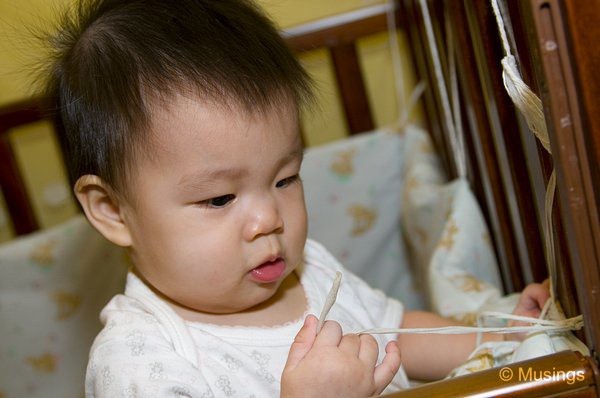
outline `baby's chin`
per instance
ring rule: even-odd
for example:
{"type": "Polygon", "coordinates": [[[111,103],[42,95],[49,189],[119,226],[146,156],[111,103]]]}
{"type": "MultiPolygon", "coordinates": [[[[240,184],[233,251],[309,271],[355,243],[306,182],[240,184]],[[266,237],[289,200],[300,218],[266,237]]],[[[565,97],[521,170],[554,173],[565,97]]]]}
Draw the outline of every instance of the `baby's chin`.
{"type": "Polygon", "coordinates": [[[276,304],[286,301],[286,295],[290,290],[299,284],[298,278],[292,269],[287,269],[285,275],[280,280],[266,284],[254,284],[246,293],[232,294],[230,299],[221,298],[220,302],[196,302],[188,296],[179,299],[171,297],[165,300],[175,311],[181,317],[187,321],[227,325],[237,325],[256,322],[261,315],[265,316],[280,307],[276,304]]]}
{"type": "Polygon", "coordinates": [[[246,298],[237,302],[233,300],[229,300],[225,305],[220,304],[216,305],[209,305],[183,301],[169,300],[168,303],[181,317],[187,320],[202,322],[209,319],[213,321],[207,323],[215,323],[216,318],[224,318],[238,316],[242,314],[248,314],[259,311],[268,307],[274,302],[278,292],[279,282],[277,286],[273,286],[269,289],[263,288],[256,296],[251,299],[246,298]]]}

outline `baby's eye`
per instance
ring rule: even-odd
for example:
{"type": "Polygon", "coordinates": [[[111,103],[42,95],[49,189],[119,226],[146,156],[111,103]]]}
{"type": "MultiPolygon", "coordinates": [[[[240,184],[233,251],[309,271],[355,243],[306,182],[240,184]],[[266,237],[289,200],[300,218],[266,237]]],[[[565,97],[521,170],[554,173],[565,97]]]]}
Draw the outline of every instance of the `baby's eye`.
{"type": "Polygon", "coordinates": [[[276,185],[277,188],[282,188],[287,186],[295,182],[297,182],[300,180],[300,176],[297,174],[283,179],[277,182],[276,185]]]}
{"type": "Polygon", "coordinates": [[[228,195],[224,195],[209,199],[200,202],[198,203],[207,207],[216,208],[220,208],[225,206],[235,199],[235,195],[231,194],[226,194],[228,195]]]}

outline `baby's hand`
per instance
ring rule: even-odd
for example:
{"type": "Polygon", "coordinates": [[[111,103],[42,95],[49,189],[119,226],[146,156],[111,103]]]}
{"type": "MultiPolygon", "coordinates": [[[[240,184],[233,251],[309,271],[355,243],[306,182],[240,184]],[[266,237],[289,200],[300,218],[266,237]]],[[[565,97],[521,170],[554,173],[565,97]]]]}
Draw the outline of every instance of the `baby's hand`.
{"type": "Polygon", "coordinates": [[[379,394],[390,383],[400,366],[400,353],[396,342],[389,343],[386,348],[386,355],[382,363],[376,367],[379,346],[371,335],[343,335],[339,323],[332,321],[326,321],[321,331],[317,334],[317,318],[309,314],[291,347],[286,365],[283,372],[281,386],[281,396],[286,398],[293,397],[356,397],[363,398],[379,394]]]}
{"type": "MultiPolygon", "coordinates": [[[[549,281],[547,278],[542,284],[535,283],[529,284],[523,291],[517,304],[513,312],[514,315],[518,315],[537,318],[541,315],[542,308],[550,297],[549,286],[549,281]]],[[[525,334],[513,333],[515,334],[506,335],[505,340],[523,340],[526,336],[525,334]]],[[[529,323],[518,321],[509,320],[508,326],[519,326],[526,325],[529,323]]]]}

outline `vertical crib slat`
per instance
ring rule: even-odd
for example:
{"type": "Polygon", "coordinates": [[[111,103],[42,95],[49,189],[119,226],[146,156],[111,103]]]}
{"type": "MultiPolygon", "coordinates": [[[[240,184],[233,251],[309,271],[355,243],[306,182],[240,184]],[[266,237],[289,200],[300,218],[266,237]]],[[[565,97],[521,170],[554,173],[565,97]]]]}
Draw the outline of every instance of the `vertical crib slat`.
{"type": "Polygon", "coordinates": [[[342,21],[334,18],[316,27],[310,23],[292,28],[283,33],[287,43],[295,52],[300,53],[320,48],[327,48],[331,55],[337,83],[339,89],[349,133],[354,134],[373,130],[375,126],[372,115],[355,45],[356,41],[361,37],[382,32],[387,29],[387,20],[385,12],[379,12],[364,18],[354,13],[346,14],[342,21]]]}
{"type": "Polygon", "coordinates": [[[12,223],[15,234],[20,235],[32,232],[39,228],[33,209],[30,202],[24,182],[20,174],[19,170],[9,139],[7,132],[3,131],[0,136],[0,160],[3,164],[0,170],[0,186],[12,223]]]}
{"type": "Polygon", "coordinates": [[[369,105],[366,91],[358,59],[358,55],[354,43],[332,47],[330,50],[337,80],[344,108],[349,131],[351,135],[374,129],[374,125],[369,105]]]}
{"type": "Polygon", "coordinates": [[[16,103],[0,108],[0,161],[2,165],[0,169],[0,185],[11,220],[16,235],[22,235],[40,229],[21,173],[19,169],[9,137],[10,130],[18,126],[39,121],[48,117],[47,106],[45,100],[35,99],[31,99],[16,103]]]}
{"type": "Polygon", "coordinates": [[[557,174],[557,197],[565,230],[565,241],[568,246],[580,309],[585,317],[585,333],[588,347],[597,354],[600,347],[600,190],[598,166],[600,162],[600,149],[596,146],[600,141],[600,124],[597,117],[599,85],[597,75],[597,67],[600,56],[597,45],[600,34],[598,23],[600,0],[589,1],[579,7],[554,0],[529,1],[536,30],[541,72],[546,83],[542,91],[542,96],[554,162],[557,174]]]}
{"type": "Polygon", "coordinates": [[[442,120],[442,114],[441,105],[433,94],[435,88],[433,70],[430,57],[427,54],[427,46],[425,39],[424,25],[416,2],[411,0],[398,0],[397,2],[400,10],[399,15],[399,19],[406,32],[410,47],[411,57],[419,80],[426,82],[428,89],[424,92],[422,100],[423,104],[424,120],[437,152],[443,163],[444,168],[452,177],[458,175],[450,155],[448,138],[444,130],[444,124],[442,120]]]}

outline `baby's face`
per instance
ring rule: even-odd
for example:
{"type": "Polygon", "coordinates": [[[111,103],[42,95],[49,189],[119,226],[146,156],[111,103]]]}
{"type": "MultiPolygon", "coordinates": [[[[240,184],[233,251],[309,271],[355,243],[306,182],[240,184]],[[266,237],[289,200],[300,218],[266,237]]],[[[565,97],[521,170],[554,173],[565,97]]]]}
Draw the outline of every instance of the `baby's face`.
{"type": "Polygon", "coordinates": [[[138,271],[155,289],[180,306],[206,313],[232,313],[250,308],[269,299],[283,281],[301,261],[307,230],[306,214],[302,184],[298,177],[302,159],[302,147],[295,109],[292,105],[261,114],[250,115],[237,109],[202,104],[194,99],[176,97],[169,109],[157,109],[152,124],[152,152],[139,159],[129,190],[136,200],[125,208],[125,219],[130,229],[133,241],[131,249],[132,258],[138,271]]]}

